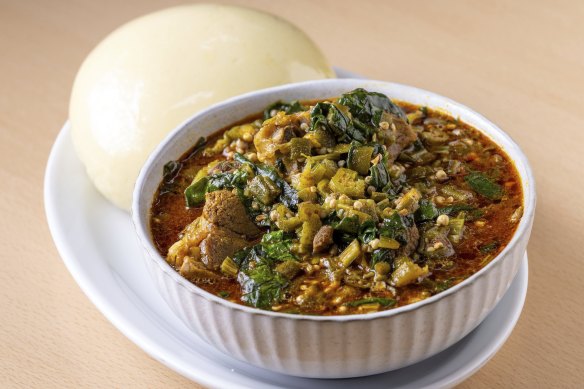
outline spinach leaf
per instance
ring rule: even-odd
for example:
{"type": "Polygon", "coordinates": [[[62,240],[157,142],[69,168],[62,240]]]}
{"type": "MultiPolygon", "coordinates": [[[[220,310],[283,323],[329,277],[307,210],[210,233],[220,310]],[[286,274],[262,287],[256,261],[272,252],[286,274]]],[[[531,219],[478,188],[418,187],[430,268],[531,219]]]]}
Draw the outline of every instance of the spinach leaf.
{"type": "Polygon", "coordinates": [[[297,259],[295,255],[291,253],[292,240],[285,235],[283,231],[280,230],[264,234],[260,243],[250,248],[246,248],[236,253],[233,257],[234,262],[240,267],[240,271],[238,275],[238,281],[242,288],[242,300],[247,303],[256,307],[267,309],[273,304],[281,300],[285,289],[288,285],[288,281],[284,276],[273,269],[275,263],[278,262],[292,260],[296,261],[297,259]]]}
{"type": "Polygon", "coordinates": [[[411,215],[405,216],[401,216],[399,213],[395,212],[389,218],[385,218],[382,223],[381,227],[379,229],[381,236],[389,237],[398,241],[403,245],[407,245],[410,238],[409,237],[408,229],[413,226],[414,223],[411,215]]]}
{"type": "Polygon", "coordinates": [[[344,232],[349,234],[354,235],[358,234],[360,227],[359,220],[357,216],[347,216],[335,221],[331,222],[331,226],[336,230],[344,232]]]}
{"type": "Polygon", "coordinates": [[[439,212],[432,201],[425,199],[421,199],[419,202],[419,209],[415,212],[414,216],[416,221],[420,222],[432,220],[439,216],[439,212]]]}
{"type": "Polygon", "coordinates": [[[278,111],[282,111],[288,114],[304,111],[307,107],[302,106],[299,101],[295,100],[287,103],[280,101],[275,102],[272,104],[266,107],[263,113],[263,119],[266,120],[272,117],[271,113],[275,110],[278,111]]]}
{"type": "Polygon", "coordinates": [[[283,297],[285,288],[288,286],[288,280],[279,273],[270,268],[268,264],[259,264],[253,268],[249,268],[239,273],[238,278],[242,291],[242,301],[255,307],[266,309],[270,308],[273,304],[279,302],[283,297]]]}
{"type": "Polygon", "coordinates": [[[380,93],[374,92],[369,92],[362,88],[358,88],[341,96],[339,103],[348,107],[351,113],[355,127],[372,134],[378,128],[383,112],[386,111],[406,121],[407,117],[403,111],[386,96],[380,93]]]}
{"type": "Polygon", "coordinates": [[[182,167],[182,163],[177,161],[170,161],[164,165],[163,170],[163,183],[160,190],[160,195],[168,193],[176,193],[177,189],[177,184],[175,180],[182,167]]]}
{"type": "Polygon", "coordinates": [[[396,256],[397,251],[389,249],[381,248],[382,249],[377,249],[372,252],[370,263],[370,267],[374,267],[378,262],[387,262],[393,266],[393,262],[396,256]]]}
{"type": "Polygon", "coordinates": [[[321,127],[333,134],[338,143],[349,143],[354,140],[363,143],[367,142],[367,138],[370,134],[368,132],[355,128],[351,119],[334,104],[320,102],[316,104],[311,111],[311,123],[310,130],[315,131],[320,127],[321,127]]]}
{"type": "Polygon", "coordinates": [[[376,238],[378,231],[375,221],[371,220],[367,220],[361,224],[358,236],[358,238],[364,245],[376,238]]]}
{"type": "Polygon", "coordinates": [[[280,176],[275,168],[271,166],[259,163],[253,163],[239,153],[235,153],[234,158],[235,160],[241,163],[245,163],[252,167],[255,173],[269,177],[280,189],[279,201],[291,210],[296,211],[299,200],[297,191],[294,189],[280,176]]]}
{"type": "Polygon", "coordinates": [[[292,240],[284,235],[283,230],[279,230],[264,234],[260,243],[263,251],[263,257],[272,261],[297,260],[296,256],[291,252],[292,240]]]}
{"type": "Polygon", "coordinates": [[[500,200],[504,193],[503,188],[498,184],[489,178],[483,173],[479,172],[471,172],[465,176],[465,180],[474,191],[483,196],[491,200],[500,200]]]}
{"type": "Polygon", "coordinates": [[[476,209],[475,207],[465,204],[455,204],[441,208],[437,208],[438,215],[446,214],[447,215],[451,216],[456,214],[462,211],[475,211],[476,209]]]}
{"type": "Polygon", "coordinates": [[[390,307],[395,305],[396,304],[396,300],[386,298],[376,297],[370,297],[345,303],[344,305],[351,307],[355,307],[367,304],[374,304],[376,303],[381,305],[385,307],[390,307]]]}
{"type": "Polygon", "coordinates": [[[243,170],[237,170],[232,173],[219,173],[212,175],[208,177],[208,182],[207,191],[212,192],[218,190],[229,188],[236,188],[243,189],[247,184],[248,174],[243,170]]]}
{"type": "Polygon", "coordinates": [[[389,173],[387,169],[387,161],[385,155],[380,162],[370,167],[371,183],[369,183],[378,190],[383,190],[390,182],[390,178],[389,173]]]}

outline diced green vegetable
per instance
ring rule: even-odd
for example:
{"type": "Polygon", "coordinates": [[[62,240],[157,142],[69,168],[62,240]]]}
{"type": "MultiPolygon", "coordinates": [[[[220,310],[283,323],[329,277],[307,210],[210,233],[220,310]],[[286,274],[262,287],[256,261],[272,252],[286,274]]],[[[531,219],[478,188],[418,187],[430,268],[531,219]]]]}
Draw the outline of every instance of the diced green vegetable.
{"type": "Polygon", "coordinates": [[[230,294],[228,291],[220,291],[216,294],[220,297],[223,298],[228,298],[230,294]]]}
{"type": "Polygon", "coordinates": [[[295,137],[290,140],[290,158],[293,160],[298,160],[306,156],[310,156],[311,152],[311,143],[309,139],[295,137]]]}
{"type": "Polygon", "coordinates": [[[418,203],[421,198],[421,194],[415,187],[406,192],[397,204],[395,209],[399,211],[405,209],[411,212],[418,206],[418,203]]]}
{"type": "Polygon", "coordinates": [[[410,258],[405,257],[401,262],[400,260],[400,265],[395,269],[391,276],[391,283],[397,287],[402,287],[410,284],[416,282],[418,278],[427,276],[429,272],[428,266],[421,267],[413,262],[410,258]]]}
{"type": "Polygon", "coordinates": [[[320,218],[316,215],[311,215],[308,219],[302,223],[302,227],[298,235],[300,244],[303,252],[307,252],[311,251],[313,240],[316,234],[322,225],[320,218]]]}
{"type": "Polygon", "coordinates": [[[268,177],[262,175],[258,175],[253,178],[248,187],[249,191],[253,197],[265,205],[270,205],[277,199],[281,192],[280,188],[268,177]]]}
{"type": "Polygon", "coordinates": [[[343,251],[339,256],[339,260],[343,268],[347,268],[352,262],[358,258],[361,253],[359,241],[355,238],[343,251]]]}
{"type": "Polygon", "coordinates": [[[223,261],[220,268],[221,272],[226,275],[230,277],[236,277],[239,271],[239,268],[233,259],[229,257],[226,257],[223,261]]]}
{"type": "Polygon", "coordinates": [[[363,179],[359,179],[356,171],[349,169],[343,168],[339,168],[336,173],[331,179],[329,185],[332,191],[339,193],[344,194],[351,197],[360,198],[364,197],[365,191],[365,183],[363,179]]]}
{"type": "Polygon", "coordinates": [[[290,209],[295,210],[298,203],[298,196],[297,191],[290,186],[278,173],[272,166],[261,164],[254,164],[242,155],[238,153],[234,154],[234,159],[239,162],[250,165],[256,174],[263,175],[270,178],[281,190],[279,197],[280,202],[281,202],[290,209]]]}
{"type": "Polygon", "coordinates": [[[396,250],[400,247],[400,243],[396,240],[385,236],[381,236],[380,238],[379,245],[380,248],[392,249],[396,250]]]}
{"type": "Polygon", "coordinates": [[[474,198],[473,194],[469,191],[464,190],[459,188],[452,185],[445,185],[439,190],[446,196],[451,196],[457,201],[469,201],[473,199],[474,198]]]}
{"type": "Polygon", "coordinates": [[[484,173],[478,172],[472,172],[465,176],[465,180],[474,191],[483,196],[491,200],[500,200],[504,193],[503,188],[485,175],[484,173]]]}
{"type": "Polygon", "coordinates": [[[348,154],[347,165],[348,163],[348,168],[356,171],[361,175],[365,175],[368,173],[371,162],[373,152],[374,148],[371,146],[359,146],[352,144],[348,154]]]}
{"type": "Polygon", "coordinates": [[[460,212],[456,218],[450,218],[449,223],[450,231],[448,237],[451,242],[458,243],[462,240],[464,228],[465,218],[465,212],[460,212]]]}
{"type": "Polygon", "coordinates": [[[480,253],[486,254],[492,252],[496,250],[500,247],[500,242],[496,241],[494,241],[487,244],[480,246],[479,249],[482,252],[480,253]]]}
{"type": "Polygon", "coordinates": [[[369,297],[371,298],[366,298],[358,300],[351,301],[344,304],[345,305],[351,307],[355,307],[360,306],[366,304],[378,304],[384,307],[388,307],[393,306],[396,304],[396,300],[386,298],[376,297],[369,297]]]}
{"type": "Polygon", "coordinates": [[[186,188],[185,193],[186,207],[194,207],[202,203],[205,199],[205,195],[207,192],[207,186],[209,181],[208,177],[203,177],[186,188]]]}

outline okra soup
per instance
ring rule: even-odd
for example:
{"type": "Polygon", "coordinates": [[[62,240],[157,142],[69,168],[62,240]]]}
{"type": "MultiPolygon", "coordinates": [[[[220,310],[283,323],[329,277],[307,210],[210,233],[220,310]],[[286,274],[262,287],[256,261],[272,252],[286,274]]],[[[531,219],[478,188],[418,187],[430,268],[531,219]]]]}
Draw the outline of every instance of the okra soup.
{"type": "Polygon", "coordinates": [[[386,310],[420,301],[456,285],[488,264],[510,240],[523,214],[522,186],[517,171],[506,153],[478,130],[445,113],[399,101],[392,101],[383,94],[357,89],[324,101],[273,102],[265,111],[200,140],[178,161],[168,161],[151,209],[150,225],[153,241],[168,263],[187,280],[207,291],[229,301],[271,311],[315,315],[359,314],[386,310]]]}

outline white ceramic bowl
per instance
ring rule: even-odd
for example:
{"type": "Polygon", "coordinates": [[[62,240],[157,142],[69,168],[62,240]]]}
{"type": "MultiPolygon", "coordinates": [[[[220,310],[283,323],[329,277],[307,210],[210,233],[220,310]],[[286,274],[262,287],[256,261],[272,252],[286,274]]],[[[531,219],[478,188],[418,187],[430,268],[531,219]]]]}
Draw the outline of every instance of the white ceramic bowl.
{"type": "Polygon", "coordinates": [[[527,159],[512,139],[494,124],[465,106],[430,92],[399,84],[357,79],[335,79],[286,85],[246,94],[213,106],[193,116],[172,132],[152,153],[138,177],[133,197],[132,218],[144,250],[144,258],[154,284],[172,309],[190,329],[223,352],[254,365],[290,375],[321,378],[341,378],[368,375],[392,370],[414,363],[438,353],[458,341],[476,327],[494,307],[507,290],[518,269],[529,238],[534,216],[536,195],[533,178],[527,159]],[[259,112],[275,100],[314,99],[335,97],[358,87],[383,93],[391,98],[443,110],[482,131],[505,150],[515,163],[521,178],[524,195],[524,215],[511,241],[497,257],[483,269],[459,284],[426,300],[391,310],[367,314],[343,316],[305,316],[265,311],[228,302],[193,285],[169,266],[153,245],[149,228],[149,213],[154,194],[161,181],[164,164],[181,156],[202,136],[206,136],[245,117],[259,112]]]}

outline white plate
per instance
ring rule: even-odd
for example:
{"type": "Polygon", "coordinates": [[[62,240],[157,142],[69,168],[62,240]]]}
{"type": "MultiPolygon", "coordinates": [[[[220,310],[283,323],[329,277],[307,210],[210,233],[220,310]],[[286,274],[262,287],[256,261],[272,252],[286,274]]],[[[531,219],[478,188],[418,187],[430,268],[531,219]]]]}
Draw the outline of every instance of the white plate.
{"type": "Polygon", "coordinates": [[[346,388],[359,386],[393,388],[450,387],[466,379],[486,363],[499,349],[509,336],[521,313],[527,289],[528,269],[526,254],[517,276],[504,297],[483,323],[461,341],[439,354],[412,366],[380,375],[342,380],[317,380],[287,376],[267,371],[236,360],[216,350],[190,331],[172,312],[150,284],[150,278],[141,258],[142,253],[137,242],[129,215],[110,204],[94,189],[73,149],[69,126],[65,123],[51,151],[45,177],[45,206],[50,229],[60,255],[79,286],[103,314],[125,335],[150,355],[182,375],[211,387],[249,388],[287,387],[296,388],[346,388]]]}

